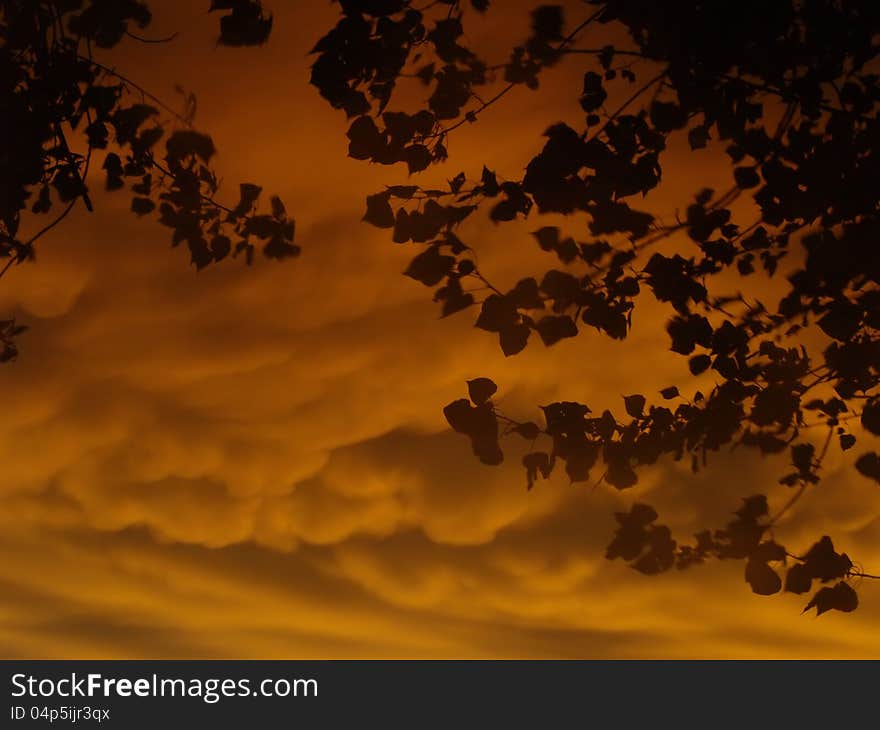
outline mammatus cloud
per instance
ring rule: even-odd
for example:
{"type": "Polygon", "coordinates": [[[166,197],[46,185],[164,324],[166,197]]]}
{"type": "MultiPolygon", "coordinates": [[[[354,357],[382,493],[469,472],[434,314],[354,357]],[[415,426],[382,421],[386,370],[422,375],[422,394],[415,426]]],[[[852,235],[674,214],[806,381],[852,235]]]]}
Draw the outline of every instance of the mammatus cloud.
{"type": "MultiPolygon", "coordinates": [[[[463,392],[464,379],[490,374],[501,386],[502,408],[514,414],[561,397],[616,408],[623,393],[654,391],[681,378],[685,364],[666,352],[665,309],[643,307],[627,344],[589,335],[505,360],[491,337],[472,328],[467,314],[439,321],[425,289],[400,275],[410,254],[360,222],[364,196],[396,177],[344,159],[343,127],[308,86],[303,55],[330,15],[286,24],[279,10],[276,29],[290,28],[289,44],[275,41],[248,56],[248,79],[241,78],[241,60],[213,48],[207,30],[182,49],[198,62],[139,63],[151,49],[131,48],[131,62],[151,89],[174,77],[200,91],[201,122],[214,133],[228,179],[258,178],[295,206],[305,254],[294,263],[243,268],[232,263],[195,274],[152,221],[134,221],[117,199],[95,193],[103,218],[80,215],[41,247],[38,265],[15,270],[4,282],[0,305],[31,325],[17,362],[0,370],[3,416],[0,420],[0,655],[73,657],[598,656],[877,656],[880,643],[871,627],[880,615],[880,596],[867,586],[860,611],[848,616],[800,617],[797,597],[752,597],[743,581],[741,564],[715,565],[651,579],[603,558],[616,511],[649,500],[682,538],[703,526],[723,524],[741,496],[771,489],[782,470],[780,461],[743,461],[738,453],[718,455],[696,479],[681,465],[663,465],[628,493],[552,480],[527,494],[515,447],[502,468],[484,468],[470,454],[466,441],[448,432],[440,408],[463,392]]],[[[869,567],[880,566],[880,494],[852,478],[832,452],[824,481],[779,527],[790,544],[805,547],[826,531],[846,541],[840,547],[869,567]]],[[[516,118],[497,114],[491,141],[465,128],[454,151],[458,165],[481,164],[482,151],[514,168],[529,156],[513,144],[533,128],[536,145],[546,111],[526,97],[516,118]]],[[[470,229],[489,263],[511,281],[539,255],[526,232],[513,242],[484,222],[470,229]]],[[[671,208],[686,184],[673,182],[661,192],[671,208]]]]}

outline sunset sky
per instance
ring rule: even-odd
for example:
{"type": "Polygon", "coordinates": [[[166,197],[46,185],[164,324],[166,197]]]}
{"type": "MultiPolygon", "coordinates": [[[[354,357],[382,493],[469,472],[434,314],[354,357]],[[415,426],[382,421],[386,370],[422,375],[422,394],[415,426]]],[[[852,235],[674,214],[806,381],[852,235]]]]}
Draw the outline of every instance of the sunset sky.
{"type": "MultiPolygon", "coordinates": [[[[473,312],[441,320],[428,288],[400,274],[416,250],[361,222],[365,195],[406,180],[406,172],[347,159],[346,121],[309,86],[309,48],[337,19],[330,2],[270,2],[276,20],[270,43],[259,49],[219,49],[216,22],[203,0],[155,0],[151,37],[181,31],[174,43],[156,46],[127,41],[102,59],[175,105],[175,82],[198,95],[197,127],[213,135],[224,193],[234,204],[239,181],[255,182],[281,196],[296,219],[301,258],[280,263],[227,261],[196,274],[185,249],[171,249],[168,230],[131,214],[126,193],[104,194],[99,163],[90,177],[97,213],[76,209],[67,222],[39,242],[37,263],[12,269],[0,284],[0,317],[12,313],[31,330],[19,339],[20,357],[0,369],[0,652],[3,658],[389,658],[876,657],[880,652],[880,584],[863,585],[855,614],[802,615],[804,596],[755,597],[743,580],[741,561],[648,578],[603,557],[618,512],[638,501],[651,503],[679,537],[726,522],[740,497],[764,491],[776,507],[791,494],[776,484],[787,458],[761,460],[751,451],[721,452],[694,478],[687,463],[662,462],[629,491],[569,484],[561,473],[527,493],[517,443],[502,467],[484,467],[473,457],[466,439],[449,431],[441,407],[465,394],[465,379],[492,376],[504,412],[532,419],[536,404],[575,399],[597,410],[622,407],[621,395],[690,383],[686,359],[668,352],[667,307],[641,299],[630,338],[621,344],[590,331],[546,349],[536,342],[516,357],[504,358],[494,336],[473,328],[473,312]]],[[[477,175],[484,163],[513,178],[539,148],[547,122],[580,118],[574,91],[584,67],[571,58],[547,76],[538,92],[518,88],[451,139],[450,162],[420,176],[439,185],[461,170],[477,175]]],[[[850,455],[831,448],[820,485],[810,490],[779,526],[776,534],[790,549],[803,550],[825,533],[867,571],[880,572],[880,489],[853,474],[850,455]]],[[[535,215],[523,224],[497,227],[483,217],[466,223],[460,235],[480,250],[481,267],[510,285],[537,265],[553,266],[527,233],[546,223],[535,215]]],[[[727,187],[730,171],[713,148],[700,154],[673,150],[665,161],[663,185],[645,205],[667,216],[684,207],[699,186],[727,187]]],[[[474,23],[468,33],[474,47],[499,48],[527,33],[529,2],[521,0],[474,23]]],[[[583,3],[572,3],[573,21],[584,15],[583,3]]]]}

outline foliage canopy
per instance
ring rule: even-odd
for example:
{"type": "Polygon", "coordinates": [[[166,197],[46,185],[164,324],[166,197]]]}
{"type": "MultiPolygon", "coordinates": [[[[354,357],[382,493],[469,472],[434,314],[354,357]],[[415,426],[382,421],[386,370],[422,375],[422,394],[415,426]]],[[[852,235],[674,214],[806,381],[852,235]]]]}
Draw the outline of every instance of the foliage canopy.
{"type": "MultiPolygon", "coordinates": [[[[493,399],[498,387],[487,377],[468,381],[468,395],[443,409],[451,427],[469,438],[476,458],[491,466],[503,462],[505,438],[522,438],[531,446],[522,461],[528,488],[559,470],[573,482],[598,481],[621,490],[637,485],[640,469],[666,457],[689,459],[695,472],[719,449],[742,445],[764,454],[786,453],[791,466],[778,482],[793,493],[784,508],[772,515],[765,495],[746,495],[727,526],[701,531],[690,543],[677,541],[652,507],[638,503],[622,514],[606,554],[650,575],[715,559],[744,561],[745,580],[758,594],[813,592],[806,609],[852,611],[859,602],[851,581],[865,574],[825,536],[797,555],[775,541],[772,528],[819,477],[828,448],[854,449],[862,434],[880,435],[880,259],[878,239],[880,5],[870,0],[780,0],[762,5],[760,21],[739,1],[708,3],[593,0],[567,7],[545,4],[532,9],[529,36],[496,63],[468,45],[468,24],[476,15],[501,13],[486,0],[339,0],[340,19],[314,46],[311,82],[332,107],[346,114],[348,156],[372,163],[401,166],[410,177],[448,160],[451,135],[518,88],[541,92],[543,73],[559,63],[578,64],[579,82],[567,91],[583,112],[575,125],[548,117],[541,149],[518,170],[500,172],[492,161],[455,175],[443,188],[421,186],[412,178],[367,196],[364,220],[417,251],[405,273],[432,290],[442,316],[472,312],[476,327],[495,336],[505,356],[585,334],[623,340],[638,323],[637,304],[650,296],[667,307],[669,344],[704,386],[670,385],[658,393],[626,395],[619,412],[593,413],[585,403],[551,402],[531,421],[503,413],[493,399]],[[467,222],[483,214],[499,226],[548,214],[564,215],[567,226],[535,224],[532,240],[549,257],[547,267],[505,289],[477,261],[478,242],[467,242],[467,222]],[[722,144],[729,167],[729,187],[721,192],[695,184],[679,218],[641,209],[639,200],[661,183],[669,149],[680,136],[695,156],[722,144]],[[785,278],[785,293],[778,302],[763,302],[759,293],[767,277],[785,278]],[[403,83],[420,85],[422,105],[398,103],[403,83]],[[588,46],[584,40],[598,27],[600,37],[620,39],[588,46]],[[807,435],[813,426],[825,431],[818,447],[807,435]]],[[[258,244],[271,259],[295,256],[294,225],[277,197],[260,213],[258,185],[242,184],[237,204],[219,204],[213,140],[192,127],[192,96],[178,113],[115,71],[94,61],[92,47],[110,48],[150,23],[150,9],[138,0],[5,0],[0,18],[0,99],[9,128],[0,141],[0,254],[10,265],[32,259],[35,241],[80,201],[91,210],[86,178],[93,151],[107,150],[102,163],[109,190],[130,186],[135,215],[157,213],[176,244],[185,243],[197,269],[236,253],[251,259],[258,244]],[[33,236],[19,234],[22,211],[45,215],[59,204],[64,210],[33,236]],[[67,139],[74,131],[86,139],[86,152],[75,153],[67,139]]],[[[221,13],[219,43],[231,46],[262,44],[272,31],[272,16],[255,0],[212,0],[211,10],[221,13]]],[[[853,466],[864,478],[880,484],[880,454],[860,444],[853,466]]],[[[14,358],[18,324],[0,322],[2,359],[14,358]]]]}

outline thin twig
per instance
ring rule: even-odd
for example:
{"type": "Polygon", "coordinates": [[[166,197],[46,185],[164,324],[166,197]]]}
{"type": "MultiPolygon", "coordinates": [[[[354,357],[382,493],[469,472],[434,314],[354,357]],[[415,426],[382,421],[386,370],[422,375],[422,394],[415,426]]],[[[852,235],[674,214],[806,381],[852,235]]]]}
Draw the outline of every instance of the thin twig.
{"type": "Polygon", "coordinates": [[[114,69],[104,65],[85,56],[78,55],[79,59],[85,61],[108,74],[113,76],[125,84],[130,86],[137,90],[141,95],[151,100],[157,104],[163,109],[174,116],[179,121],[188,127],[192,127],[191,122],[178,112],[170,107],[158,97],[154,95],[138,84],[120,73],[114,69]]]}
{"type": "Polygon", "coordinates": [[[464,117],[448,128],[442,128],[440,131],[428,136],[427,138],[439,137],[445,135],[458,128],[467,122],[473,122],[479,114],[504,96],[517,85],[511,82],[495,95],[475,109],[467,112],[464,117]]]}
{"type": "MultiPolygon", "coordinates": [[[[786,503],[770,520],[767,526],[771,527],[777,523],[797,502],[804,493],[807,487],[807,483],[805,480],[795,493],[786,503]]],[[[834,433],[834,428],[830,427],[820,454],[815,461],[820,465],[827,452],[832,437],[834,433]]]]}
{"type": "MultiPolygon", "coordinates": [[[[438,132],[428,136],[428,138],[439,137],[445,135],[466,123],[475,121],[476,117],[486,109],[504,96],[519,84],[511,82],[499,92],[487,101],[482,103],[479,107],[466,113],[464,117],[448,128],[443,128],[438,132]]],[[[596,19],[606,10],[603,6],[581,23],[562,40],[554,50],[556,54],[563,53],[567,45],[572,42],[577,35],[579,33],[596,19]]]]}
{"type": "Polygon", "coordinates": [[[767,526],[768,528],[774,526],[795,504],[805,492],[807,485],[804,481],[795,493],[785,504],[770,520],[767,526]]]}
{"type": "Polygon", "coordinates": [[[175,32],[166,37],[155,39],[151,39],[143,37],[126,30],[125,34],[129,37],[139,42],[150,44],[159,44],[171,42],[179,36],[179,32],[175,32]]]}
{"type": "Polygon", "coordinates": [[[14,256],[10,256],[9,260],[7,261],[2,270],[0,270],[0,279],[4,275],[11,266],[18,258],[14,256]]]}
{"type": "Polygon", "coordinates": [[[24,245],[26,247],[30,246],[62,221],[70,212],[80,198],[78,197],[71,201],[62,213],[55,219],[44,227],[30,238],[24,245]]]}
{"type": "Polygon", "coordinates": [[[849,576],[870,579],[875,579],[880,580],[880,575],[876,575],[859,571],[850,571],[846,574],[849,576]]]}
{"type": "MultiPolygon", "coordinates": [[[[217,201],[212,197],[199,193],[199,195],[202,201],[227,213],[233,213],[233,209],[228,207],[217,201]]],[[[174,173],[157,161],[151,154],[148,159],[148,163],[153,167],[158,170],[166,176],[175,179],[176,177],[174,173]]]]}
{"type": "Polygon", "coordinates": [[[651,79],[631,95],[615,112],[611,114],[605,122],[592,136],[594,138],[606,130],[607,127],[632,103],[640,96],[652,86],[663,79],[667,73],[667,69],[664,69],[661,73],[651,79]]]}
{"type": "MultiPolygon", "coordinates": [[[[45,226],[24,243],[23,247],[26,248],[30,246],[37,240],[56,226],[68,215],[80,198],[78,197],[71,201],[62,213],[51,222],[45,226]]],[[[0,272],[0,278],[6,273],[13,263],[22,259],[12,256],[0,272]]]]}

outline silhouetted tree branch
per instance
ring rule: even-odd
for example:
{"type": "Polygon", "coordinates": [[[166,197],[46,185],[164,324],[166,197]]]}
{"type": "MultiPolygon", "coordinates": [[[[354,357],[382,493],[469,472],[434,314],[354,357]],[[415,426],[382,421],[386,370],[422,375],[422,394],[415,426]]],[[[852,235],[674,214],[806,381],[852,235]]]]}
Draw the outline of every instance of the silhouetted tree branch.
{"type": "MultiPolygon", "coordinates": [[[[4,68],[0,99],[5,124],[0,146],[3,177],[0,187],[0,258],[5,258],[0,273],[34,257],[34,243],[61,223],[80,199],[90,213],[94,210],[87,177],[93,152],[106,149],[103,165],[108,191],[130,186],[133,195],[130,210],[140,217],[158,210],[160,223],[172,229],[172,245],[186,244],[197,269],[239,253],[250,261],[258,244],[267,257],[279,259],[297,255],[300,248],[293,243],[295,225],[276,196],[265,213],[256,208],[262,189],[252,184],[241,185],[237,204],[228,206],[218,203],[219,183],[210,165],[215,150],[212,138],[192,128],[193,100],[188,100],[189,111],[183,115],[120,72],[93,60],[92,47],[113,48],[126,36],[147,42],[129,27],[145,28],[153,18],[147,4],[138,0],[110,3],[97,0],[61,3],[48,0],[10,0],[0,5],[0,64],[4,68]],[[57,202],[64,206],[63,212],[25,241],[19,235],[22,217],[47,215],[57,202]],[[160,119],[160,109],[170,114],[176,127],[160,119]],[[76,152],[74,146],[86,147],[83,154],[76,152]],[[135,92],[141,97],[137,102],[129,98],[135,92]]],[[[219,42],[224,45],[258,45],[267,39],[273,21],[256,0],[215,0],[210,10],[222,12],[219,42]]],[[[3,352],[9,356],[11,341],[5,336],[3,352]]]]}
{"type": "MultiPolygon", "coordinates": [[[[850,611],[858,604],[848,580],[865,576],[824,537],[799,558],[774,542],[769,533],[820,478],[821,464],[833,440],[846,452],[857,443],[848,425],[857,418],[866,433],[880,436],[880,260],[877,256],[880,86],[876,72],[880,7],[868,1],[774,2],[759,23],[743,4],[667,4],[636,0],[591,0],[596,10],[567,34],[563,7],[543,4],[532,11],[531,35],[512,49],[506,64],[488,64],[465,41],[468,14],[491,12],[488,2],[451,0],[417,9],[408,1],[341,3],[341,20],[315,45],[312,82],[326,99],[352,119],[348,132],[350,157],[388,165],[404,163],[411,174],[447,160],[449,135],[520,85],[537,91],[543,71],[560,62],[585,64],[582,86],[571,90],[585,115],[578,127],[548,118],[543,150],[526,162],[524,175],[505,179],[487,163],[477,175],[457,174],[444,189],[398,184],[369,196],[364,221],[389,231],[395,243],[410,243],[420,250],[404,273],[432,289],[443,316],[478,308],[475,326],[496,335],[504,354],[514,356],[537,337],[546,347],[590,329],[622,341],[633,326],[637,303],[648,294],[672,310],[667,327],[673,352],[685,356],[696,382],[686,395],[671,385],[652,398],[638,393],[624,398],[624,414],[593,414],[586,404],[562,402],[542,406],[540,419],[522,421],[502,413],[492,399],[498,387],[486,377],[468,381],[468,395],[444,409],[451,428],[469,437],[475,456],[488,465],[501,463],[505,438],[520,437],[529,445],[523,461],[529,488],[561,468],[572,482],[589,481],[627,490],[638,483],[638,470],[663,458],[690,459],[694,472],[706,466],[709,454],[725,447],[749,447],[765,455],[789,453],[791,469],[779,483],[796,491],[772,516],[764,496],[748,497],[728,526],[699,534],[695,544],[679,544],[644,504],[618,516],[619,530],[607,553],[648,574],[716,559],[745,560],[745,578],[755,592],[768,595],[784,588],[777,569],[787,565],[785,590],[801,594],[822,582],[807,608],[850,611]],[[572,234],[557,225],[541,225],[531,236],[558,264],[506,289],[478,265],[475,244],[464,242],[466,223],[485,209],[497,225],[540,214],[561,214],[571,219],[572,234]],[[685,216],[671,225],[630,203],[658,186],[669,141],[683,135],[694,153],[721,142],[730,162],[733,186],[721,195],[696,185],[685,216]],[[795,243],[802,251],[785,273],[790,290],[774,308],[760,300],[763,281],[776,275],[795,243]],[[399,78],[417,77],[425,87],[426,104],[413,111],[393,108],[399,78]],[[571,43],[592,22],[615,27],[616,44],[571,43]],[[732,203],[747,192],[760,215],[744,223],[735,219],[732,203]],[[736,273],[746,291],[719,292],[720,274],[736,273]],[[820,425],[828,430],[820,452],[801,431],[820,425]],[[820,353],[809,352],[807,334],[818,330],[826,343],[820,353]]],[[[880,455],[870,450],[854,461],[857,472],[880,483],[880,455]]]]}

